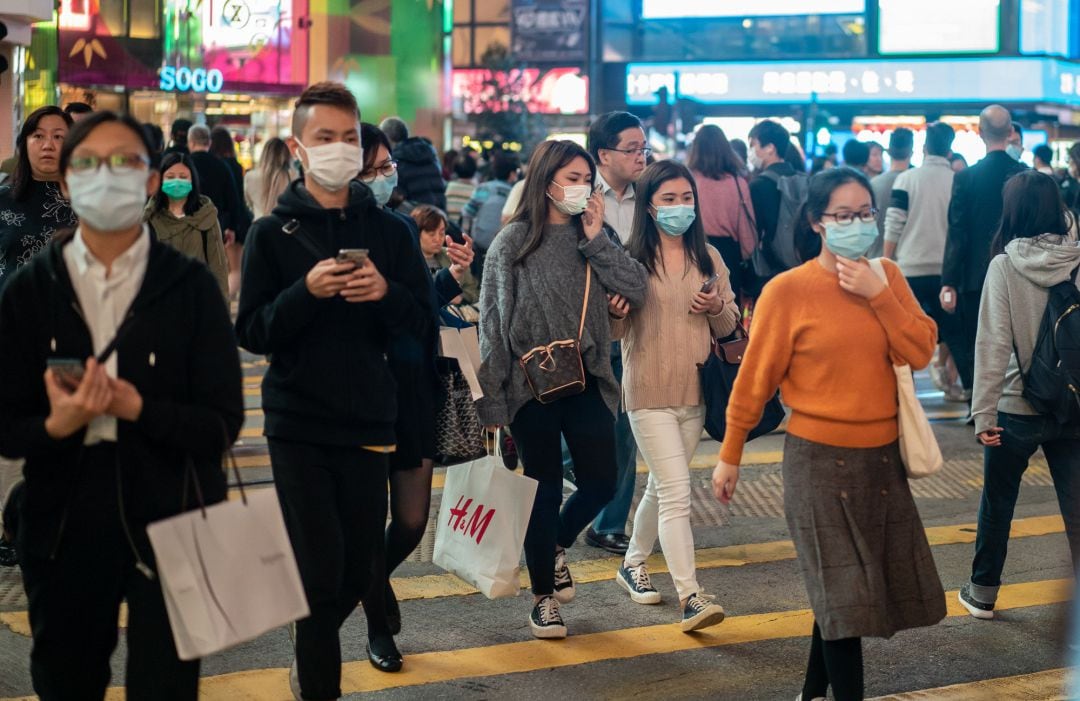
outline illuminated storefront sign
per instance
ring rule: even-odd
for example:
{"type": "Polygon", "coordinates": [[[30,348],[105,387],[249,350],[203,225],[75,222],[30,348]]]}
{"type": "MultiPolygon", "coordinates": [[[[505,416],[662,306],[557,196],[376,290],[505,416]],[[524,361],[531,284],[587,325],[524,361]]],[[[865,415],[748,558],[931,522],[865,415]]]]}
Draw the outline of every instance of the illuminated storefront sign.
{"type": "Polygon", "coordinates": [[[176,92],[217,93],[222,90],[224,79],[222,72],[216,69],[206,70],[199,68],[193,70],[186,67],[180,67],[166,66],[161,69],[159,89],[167,92],[178,91],[176,92]]]}
{"type": "Polygon", "coordinates": [[[628,105],[656,105],[658,89],[666,87],[670,95],[692,99],[708,104],[809,101],[813,95],[819,103],[866,103],[927,101],[966,102],[1006,101],[1013,102],[1050,102],[1080,105],[1080,65],[1048,58],[992,58],[988,59],[848,61],[816,61],[792,63],[628,64],[626,94],[628,105]]]}
{"type": "Polygon", "coordinates": [[[464,114],[475,114],[504,111],[508,108],[503,98],[512,92],[516,99],[521,101],[529,112],[551,114],[584,114],[588,112],[588,79],[579,67],[546,69],[528,68],[508,73],[494,73],[485,69],[455,69],[452,74],[452,94],[457,112],[464,114]]]}

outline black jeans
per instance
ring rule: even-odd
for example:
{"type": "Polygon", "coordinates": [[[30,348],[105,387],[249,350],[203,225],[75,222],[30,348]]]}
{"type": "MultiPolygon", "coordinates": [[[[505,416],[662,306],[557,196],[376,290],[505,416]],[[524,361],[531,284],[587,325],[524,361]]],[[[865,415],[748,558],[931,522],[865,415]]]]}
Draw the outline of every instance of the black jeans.
{"type": "Polygon", "coordinates": [[[961,326],[957,314],[951,314],[944,311],[940,303],[941,280],[940,275],[910,277],[906,279],[916,299],[925,313],[932,318],[938,327],[938,341],[948,346],[951,353],[954,346],[962,345],[963,337],[960,333],[961,326]]]}
{"type": "Polygon", "coordinates": [[[949,343],[950,350],[957,368],[964,389],[972,391],[974,378],[975,350],[977,335],[979,313],[982,291],[958,292],[959,299],[956,311],[958,328],[956,332],[956,344],[949,343]]]}
{"type": "Polygon", "coordinates": [[[1040,446],[1045,454],[1056,492],[1075,568],[1080,562],[1080,426],[1061,426],[1050,416],[1026,416],[1001,412],[998,417],[998,424],[1003,430],[1001,447],[984,447],[984,484],[978,519],[975,555],[972,567],[972,582],[978,586],[999,587],[1006,558],[1012,519],[1022,478],[1031,457],[1040,446]]]}
{"type": "Polygon", "coordinates": [[[354,611],[371,582],[373,571],[383,572],[384,528],[386,524],[388,455],[350,447],[325,446],[268,439],[273,476],[310,609],[310,616],[296,623],[296,656],[300,685],[305,699],[331,699],[340,697],[341,662],[339,628],[354,611]]]}
{"type": "Polygon", "coordinates": [[[539,482],[525,541],[525,554],[534,595],[548,595],[554,592],[554,564],[556,547],[570,547],[579,535],[613,497],[616,482],[614,417],[603,400],[594,378],[588,377],[584,393],[546,404],[533,400],[521,408],[511,423],[511,430],[526,474],[539,482]],[[560,435],[565,439],[574,463],[577,489],[560,509],[562,498],[563,467],[560,435]]]}
{"type": "MultiPolygon", "coordinates": [[[[19,546],[23,582],[28,599],[33,642],[30,663],[33,688],[42,700],[102,699],[111,677],[110,658],[118,639],[118,615],[122,600],[128,603],[126,694],[128,699],[195,701],[198,692],[199,662],[178,660],[160,584],[135,570],[135,559],[122,528],[117,501],[116,445],[104,444],[86,448],[59,548],[53,560],[19,546]]],[[[152,568],[156,567],[144,525],[132,522],[129,529],[142,559],[152,568]]],[[[20,525],[18,542],[28,535],[20,525]]]]}

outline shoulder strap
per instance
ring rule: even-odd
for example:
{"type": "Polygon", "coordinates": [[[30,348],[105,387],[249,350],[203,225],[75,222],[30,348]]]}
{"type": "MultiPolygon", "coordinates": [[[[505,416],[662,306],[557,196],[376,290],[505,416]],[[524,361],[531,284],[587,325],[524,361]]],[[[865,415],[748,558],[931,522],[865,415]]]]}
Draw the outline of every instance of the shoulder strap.
{"type": "Polygon", "coordinates": [[[747,218],[752,230],[757,234],[757,226],[755,217],[753,216],[748,207],[742,193],[740,183],[740,177],[736,175],[737,176],[731,176],[734,178],[740,205],[744,214],[747,218]]]}
{"type": "Polygon", "coordinates": [[[326,252],[320,250],[318,246],[308,237],[306,230],[302,228],[298,219],[291,219],[282,226],[282,230],[285,234],[290,236],[300,243],[320,261],[331,256],[327,256],[326,252]]]}
{"type": "Polygon", "coordinates": [[[583,305],[579,327],[578,339],[579,343],[583,334],[583,330],[585,323],[591,287],[591,266],[589,262],[586,262],[586,281],[583,305]]]}

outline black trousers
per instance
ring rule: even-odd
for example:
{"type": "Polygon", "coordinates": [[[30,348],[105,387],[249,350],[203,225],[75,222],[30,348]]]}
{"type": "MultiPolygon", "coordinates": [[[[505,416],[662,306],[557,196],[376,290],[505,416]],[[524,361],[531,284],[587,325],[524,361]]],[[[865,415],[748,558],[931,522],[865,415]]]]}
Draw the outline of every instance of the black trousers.
{"type": "Polygon", "coordinates": [[[743,272],[741,248],[738,240],[731,237],[718,237],[710,236],[707,241],[716,248],[729,271],[731,286],[737,301],[741,299],[743,283],[743,272]]]}
{"type": "Polygon", "coordinates": [[[947,345],[952,353],[954,347],[958,347],[966,343],[959,315],[960,311],[952,314],[945,312],[940,303],[941,277],[937,275],[931,276],[919,276],[906,278],[913,293],[925,313],[933,319],[938,327],[939,342],[947,345]]]}
{"type": "Polygon", "coordinates": [[[273,476],[310,609],[310,616],[296,623],[296,657],[301,690],[305,699],[331,699],[340,697],[341,655],[339,629],[357,607],[371,580],[373,571],[383,571],[384,531],[386,521],[388,456],[359,448],[326,446],[268,439],[273,476]]]}
{"type": "Polygon", "coordinates": [[[980,291],[958,292],[959,300],[956,312],[958,316],[958,339],[955,345],[950,344],[950,350],[953,355],[964,389],[969,390],[973,389],[975,353],[980,307],[982,292],[980,291]]]}
{"type": "Polygon", "coordinates": [[[604,402],[594,379],[589,376],[585,393],[544,404],[533,400],[520,409],[510,426],[527,477],[535,478],[539,484],[528,527],[524,547],[533,593],[537,595],[553,594],[554,587],[555,546],[570,547],[577,537],[611,500],[614,494],[616,479],[615,446],[615,418],[604,402]],[[574,465],[577,489],[560,509],[562,502],[563,465],[561,438],[566,440],[574,465]]]}
{"type": "MultiPolygon", "coordinates": [[[[86,448],[59,549],[53,559],[19,546],[23,580],[28,599],[33,643],[30,662],[33,686],[42,701],[103,698],[111,676],[109,661],[118,639],[118,617],[121,601],[128,601],[126,697],[131,700],[196,700],[198,688],[199,662],[178,660],[159,581],[148,579],[135,568],[135,560],[119,518],[115,446],[110,444],[86,448]]],[[[130,531],[141,556],[152,569],[155,565],[144,524],[130,523],[130,531]]],[[[20,524],[18,542],[28,535],[20,524]]]]}

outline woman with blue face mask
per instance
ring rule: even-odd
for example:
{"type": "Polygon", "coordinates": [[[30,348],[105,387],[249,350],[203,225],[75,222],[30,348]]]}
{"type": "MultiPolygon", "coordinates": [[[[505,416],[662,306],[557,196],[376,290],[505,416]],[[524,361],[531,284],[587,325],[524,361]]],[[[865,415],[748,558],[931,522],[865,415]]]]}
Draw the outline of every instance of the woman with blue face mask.
{"type": "Polygon", "coordinates": [[[693,534],[690,526],[691,500],[690,463],[700,441],[705,421],[705,409],[697,365],[707,360],[713,338],[730,336],[739,322],[739,312],[726,267],[718,251],[706,242],[694,178],[685,166],[670,160],[649,165],[635,185],[636,207],[629,247],[631,255],[649,271],[646,304],[627,312],[623,299],[614,297],[614,336],[623,340],[623,398],[637,445],[649,468],[648,485],[636,512],[632,537],[615,582],[638,604],[658,604],[662,596],[652,585],[645,563],[658,537],[679,597],[681,630],[690,632],[722,622],[725,611],[701,587],[696,578],[693,534]]]}
{"type": "Polygon", "coordinates": [[[784,447],[783,470],[785,512],[815,619],[808,665],[801,700],[823,699],[830,685],[837,701],[864,699],[862,637],[889,637],[901,630],[938,623],[946,613],[944,594],[900,458],[897,421],[898,399],[894,363],[923,369],[930,362],[937,340],[936,325],[922,310],[896,263],[882,261],[888,284],[881,280],[864,257],[877,236],[872,188],[863,174],[847,167],[820,172],[810,179],[802,229],[795,236],[804,263],[768,282],[755,308],[753,333],[729,401],[726,432],[713,478],[714,494],[725,504],[734,497],[744,442],[778,387],[791,415],[784,447]]]}
{"type": "Polygon", "coordinates": [[[224,296],[228,298],[228,268],[222,234],[218,220],[218,211],[209,198],[200,192],[197,172],[186,154],[175,152],[165,156],[158,170],[161,174],[160,190],[148,201],[143,218],[150,225],[158,240],[207,265],[221,288],[224,296]]]}

